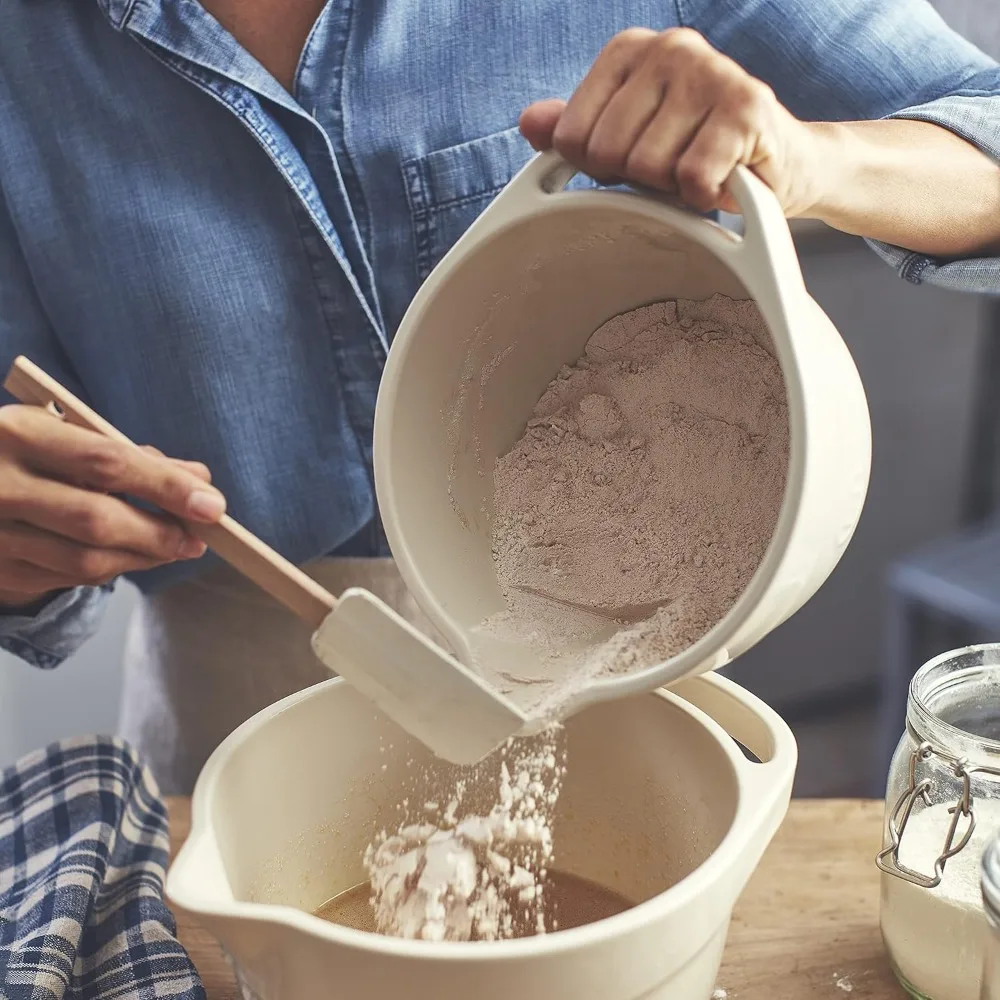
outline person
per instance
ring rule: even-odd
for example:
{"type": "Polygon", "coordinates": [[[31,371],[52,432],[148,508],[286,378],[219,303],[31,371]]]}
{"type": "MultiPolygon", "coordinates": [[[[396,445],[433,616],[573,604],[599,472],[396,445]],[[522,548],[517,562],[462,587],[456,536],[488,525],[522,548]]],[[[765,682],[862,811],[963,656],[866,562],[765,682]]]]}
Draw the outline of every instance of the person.
{"type": "Polygon", "coordinates": [[[465,6],[426,0],[12,0],[0,8],[0,363],[25,353],[148,450],[138,455],[35,409],[7,403],[0,410],[0,645],[40,667],[54,667],[94,632],[114,579],[127,576],[142,592],[128,640],[122,731],[150,761],[165,793],[188,792],[205,757],[230,730],[265,704],[325,676],[299,623],[212,558],[164,513],[208,523],[228,511],[331,588],[366,585],[426,627],[388,558],[372,481],[372,421],[380,370],[393,333],[418,284],[535,149],[553,148],[596,182],[625,181],[674,192],[696,210],[732,209],[725,182],[736,164],[746,164],[772,187],[789,217],[812,217],[866,239],[905,279],[989,292],[1000,286],[1000,66],[946,26],[925,0],[719,0],[580,2],[553,0],[465,6]]]}

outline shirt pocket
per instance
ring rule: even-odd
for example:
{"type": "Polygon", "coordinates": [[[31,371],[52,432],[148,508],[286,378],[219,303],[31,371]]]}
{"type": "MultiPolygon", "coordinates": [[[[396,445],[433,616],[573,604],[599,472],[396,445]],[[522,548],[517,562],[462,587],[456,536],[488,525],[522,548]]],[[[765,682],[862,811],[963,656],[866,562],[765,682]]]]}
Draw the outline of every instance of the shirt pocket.
{"type": "MultiPolygon", "coordinates": [[[[404,161],[401,166],[410,210],[418,281],[422,283],[440,260],[510,180],[531,158],[533,150],[516,127],[404,161]]],[[[595,187],[596,182],[579,174],[570,184],[570,188],[595,187]]]]}

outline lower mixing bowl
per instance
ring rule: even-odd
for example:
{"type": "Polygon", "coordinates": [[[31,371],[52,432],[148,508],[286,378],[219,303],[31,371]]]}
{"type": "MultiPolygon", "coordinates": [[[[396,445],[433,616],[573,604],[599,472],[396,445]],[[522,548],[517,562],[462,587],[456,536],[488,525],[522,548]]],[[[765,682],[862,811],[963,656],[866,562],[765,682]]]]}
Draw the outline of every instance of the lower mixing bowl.
{"type": "Polygon", "coordinates": [[[394,828],[414,774],[431,767],[453,784],[457,770],[437,760],[342,681],[333,679],[285,699],[252,718],[229,737],[209,760],[195,788],[192,833],[168,875],[167,892],[174,904],[198,917],[232,957],[247,996],[264,1000],[362,1000],[466,1000],[707,1000],[713,990],[733,905],[786,812],[797,754],[791,731],[771,709],[728,680],[711,675],[682,681],[673,689],[594,705],[566,724],[567,770],[555,817],[555,867],[615,891],[638,905],[612,918],[554,934],[505,942],[435,943],[392,939],[327,923],[309,913],[333,895],[365,880],[362,851],[381,828],[394,828]],[[762,762],[747,759],[736,739],[762,762]]]}

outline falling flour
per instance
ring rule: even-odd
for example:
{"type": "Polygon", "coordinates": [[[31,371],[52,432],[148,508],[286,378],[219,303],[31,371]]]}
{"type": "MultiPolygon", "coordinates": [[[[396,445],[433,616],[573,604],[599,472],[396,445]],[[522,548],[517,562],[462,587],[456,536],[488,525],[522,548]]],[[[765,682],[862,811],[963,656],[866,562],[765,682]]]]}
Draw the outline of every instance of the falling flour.
{"type": "MultiPolygon", "coordinates": [[[[550,661],[548,676],[534,678],[534,707],[552,712],[582,682],[596,675],[625,673],[671,658],[705,634],[733,605],[759,565],[774,530],[783,496],[788,459],[787,403],[782,373],[761,315],[753,303],[717,295],[705,301],[669,301],[646,306],[610,319],[592,335],[580,360],[560,370],[537,403],[523,435],[494,465],[493,559],[507,610],[482,624],[483,634],[520,636],[550,661]],[[566,644],[575,640],[581,652],[567,661],[566,644]]],[[[515,669],[507,676],[515,689],[519,682],[515,669]]]]}
{"type": "Polygon", "coordinates": [[[495,805],[486,813],[462,812],[468,784],[460,780],[445,808],[435,801],[425,802],[422,822],[406,821],[394,834],[382,833],[366,851],[364,862],[371,884],[375,924],[380,933],[404,938],[437,941],[497,940],[545,932],[543,909],[546,872],[553,858],[552,819],[565,767],[555,730],[528,745],[510,741],[500,753],[495,805]]]}

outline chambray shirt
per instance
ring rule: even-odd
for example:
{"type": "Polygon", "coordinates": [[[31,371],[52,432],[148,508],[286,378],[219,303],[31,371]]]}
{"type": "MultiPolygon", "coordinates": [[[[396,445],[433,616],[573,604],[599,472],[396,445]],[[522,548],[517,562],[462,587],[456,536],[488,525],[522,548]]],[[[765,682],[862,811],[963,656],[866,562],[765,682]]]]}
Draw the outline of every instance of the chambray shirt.
{"type": "MultiPolygon", "coordinates": [[[[520,110],[536,98],[570,95],[607,41],[626,26],[691,26],[770,86],[794,115],[811,120],[871,119],[894,114],[943,124],[996,157],[1000,151],[1000,66],[947,28],[924,0],[512,0],[494,4],[448,0],[329,0],[306,44],[289,94],[194,0],[3,0],[0,9],[0,366],[24,352],[66,383],[133,439],[209,464],[236,517],[297,563],[329,553],[386,554],[374,500],[371,454],[374,402],[387,347],[412,295],[435,264],[532,153],[515,127],[520,110]]],[[[81,588],[61,594],[35,615],[0,618],[0,644],[41,666],[54,666],[95,628],[106,589],[81,588]]],[[[943,261],[889,246],[874,247],[905,279],[988,293],[1000,288],[1000,265],[994,259],[943,261]]],[[[181,563],[135,577],[146,591],[174,582],[198,567],[181,563]]]]}

